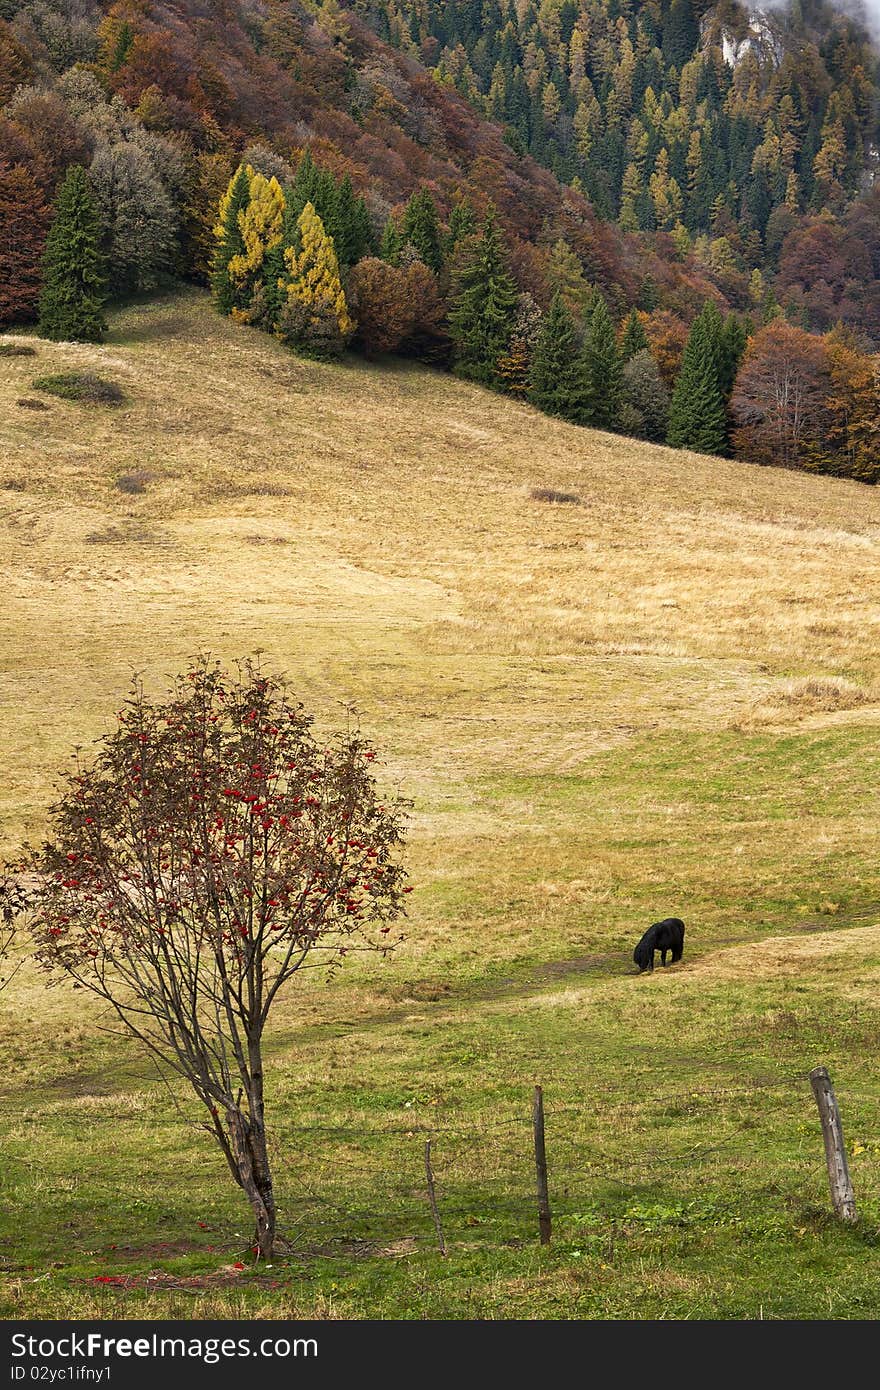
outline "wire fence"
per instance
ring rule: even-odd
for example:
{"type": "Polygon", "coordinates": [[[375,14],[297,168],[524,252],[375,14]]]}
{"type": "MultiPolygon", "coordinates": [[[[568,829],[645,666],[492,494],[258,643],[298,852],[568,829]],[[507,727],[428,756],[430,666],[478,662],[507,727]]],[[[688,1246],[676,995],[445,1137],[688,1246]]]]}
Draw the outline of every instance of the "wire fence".
{"type": "MultiPolygon", "coordinates": [[[[382,1193],[390,1211],[409,1214],[422,1230],[433,1216],[442,1253],[445,1229],[505,1220],[529,1239],[549,1225],[549,1210],[568,1216],[593,1204],[597,1191],[642,1194],[649,1190],[699,1198],[694,1175],[726,1158],[743,1166],[758,1161],[766,1168],[766,1136],[758,1104],[763,1096],[791,1097],[804,1121],[794,1130],[789,1120],[785,1131],[800,1180],[813,1184],[827,1167],[835,1210],[840,1213],[825,1120],[819,1108],[826,1153],[824,1162],[815,1107],[809,1093],[816,1068],[760,1077],[742,1076],[725,1085],[672,1087],[644,1098],[625,1098],[596,1089],[580,1103],[541,1098],[540,1113],[547,1151],[544,1174],[537,1130],[537,1094],[524,1085],[520,1101],[508,1094],[497,1103],[503,1115],[433,1112],[430,1104],[419,1102],[404,1120],[356,1108],[332,1120],[297,1123],[276,1111],[272,1155],[280,1189],[295,1187],[297,1208],[330,1212],[337,1223],[357,1226],[372,1195],[382,1193]],[[342,1199],[333,1166],[334,1146],[343,1155],[358,1155],[357,1179],[342,1199]],[[320,1153],[325,1166],[319,1182],[304,1180],[302,1155],[320,1153]],[[670,1141],[644,1142],[644,1127],[670,1123],[670,1141]],[[683,1137],[674,1130],[679,1119],[692,1129],[705,1122],[706,1138],[683,1137]],[[291,1176],[292,1156],[297,1155],[295,1180],[291,1176]]],[[[880,1150],[880,1136],[869,1137],[880,1103],[880,1094],[846,1088],[843,1097],[848,1115],[858,1117],[860,1139],[880,1150]]],[[[102,1075],[103,1084],[124,1079],[143,1081],[143,1072],[122,1065],[102,1075]]],[[[16,1155],[7,1148],[3,1164],[38,1165],[38,1155],[16,1155]]],[[[21,1108],[0,1107],[0,1114],[28,1121],[21,1108]]],[[[100,1120],[125,1120],[127,1115],[103,1109],[100,1120]]],[[[167,1124],[179,1124],[180,1116],[168,1108],[167,1124]]],[[[104,1097],[112,1104],[112,1089],[104,1097]]]]}

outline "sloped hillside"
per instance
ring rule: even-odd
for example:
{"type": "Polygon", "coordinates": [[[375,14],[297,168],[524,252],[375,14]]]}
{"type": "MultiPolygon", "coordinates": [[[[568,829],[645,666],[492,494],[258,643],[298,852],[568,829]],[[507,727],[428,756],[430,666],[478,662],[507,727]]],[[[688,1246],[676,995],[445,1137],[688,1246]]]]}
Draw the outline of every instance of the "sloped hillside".
{"type": "Polygon", "coordinates": [[[381,782],[413,799],[406,860],[413,885],[405,941],[389,960],[355,959],[330,983],[314,972],[279,1000],[268,1045],[267,1094],[284,1248],[271,1270],[252,1264],[239,1196],[198,1125],[188,1125],[150,1066],[89,1000],[25,967],[0,996],[0,1044],[6,1123],[0,1218],[0,1311],[7,1317],[790,1317],[874,1315],[880,1295],[872,1242],[830,1220],[821,1142],[805,1070],[827,1059],[841,1100],[864,1229],[880,1221],[875,1144],[879,865],[877,591],[880,584],[880,496],[859,485],[672,451],[558,423],[522,405],[409,363],[320,365],[215,315],[201,293],[116,313],[103,347],[6,338],[35,355],[0,356],[0,838],[4,852],[41,833],[59,769],[110,725],[134,670],[157,692],[197,649],[231,660],[260,648],[326,728],[339,723],[350,700],[379,751],[381,782]],[[555,1237],[539,1254],[533,1211],[530,1106],[534,1081],[545,1084],[555,1237]],[[688,923],[683,963],[636,978],[631,948],[648,923],[671,912],[688,923]],[[63,399],[35,382],[69,372],[97,373],[123,394],[117,405],[63,399]],[[424,1139],[431,1136],[449,1255],[440,1260],[424,1192],[424,1139]]]}

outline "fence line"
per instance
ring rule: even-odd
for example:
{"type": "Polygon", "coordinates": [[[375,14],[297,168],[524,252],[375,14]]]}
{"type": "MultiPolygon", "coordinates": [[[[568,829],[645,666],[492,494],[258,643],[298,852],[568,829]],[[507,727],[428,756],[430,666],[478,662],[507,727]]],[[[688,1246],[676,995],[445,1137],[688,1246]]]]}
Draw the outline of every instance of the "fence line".
{"type": "MultiPolygon", "coordinates": [[[[602,1097],[594,1094],[587,1105],[566,1102],[557,1106],[536,1086],[531,1109],[525,1088],[517,1113],[492,1120],[470,1112],[454,1116],[458,1123],[444,1123],[444,1114],[418,1113],[405,1123],[377,1126],[366,1123],[368,1116],[349,1111],[348,1123],[284,1125],[274,1142],[276,1166],[283,1171],[285,1152],[293,1142],[309,1135],[345,1137],[361,1148],[401,1139],[412,1142],[405,1171],[398,1171],[400,1198],[428,1203],[441,1252],[445,1253],[444,1218],[474,1217],[480,1189],[503,1211],[530,1209],[543,1244],[550,1241],[552,1198],[562,1190],[570,1203],[583,1194],[569,1191],[596,1181],[639,1192],[656,1179],[657,1164],[679,1173],[732,1149],[752,1151],[761,1143],[761,1129],[753,1123],[741,1124],[723,1138],[712,1136],[672,1153],[669,1146],[640,1148],[628,1163],[626,1156],[604,1157],[591,1124],[599,1114],[607,1123],[626,1114],[641,1114],[647,1121],[673,1103],[686,1105],[718,1098],[731,1102],[769,1092],[791,1092],[807,1104],[811,1081],[822,1068],[763,1079],[741,1079],[738,1085],[670,1090],[645,1102],[625,1101],[602,1105],[602,1097]],[[492,1151],[493,1174],[485,1171],[489,1163],[472,1165],[473,1156],[503,1136],[513,1142],[492,1151]],[[537,1223],[533,1196],[527,1199],[529,1166],[537,1177],[537,1223]],[[569,1120],[576,1115],[584,1124],[583,1134],[573,1133],[569,1120]],[[476,1195],[466,1202],[456,1188],[466,1183],[476,1195]],[[415,1157],[420,1148],[424,1154],[424,1174],[419,1174],[415,1157]],[[522,1181],[511,1185],[511,1165],[522,1181]]],[[[838,1114],[833,1142],[825,1136],[834,1205],[842,1219],[854,1221],[854,1200],[841,1198],[843,1174],[848,1175],[838,1114]]],[[[302,1185],[296,1199],[302,1206],[320,1206],[349,1218],[352,1210],[302,1185]]],[[[880,1107],[880,1094],[840,1091],[844,1104],[880,1107]]],[[[11,1154],[6,1146],[5,1163],[31,1167],[40,1160],[11,1154]]],[[[0,1114],[27,1122],[28,1114],[0,1106],[0,1114]]],[[[128,1117],[97,1112],[90,1122],[128,1117]]],[[[815,1165],[799,1154],[797,1160],[812,1172],[815,1165]]],[[[815,1169],[821,1168],[821,1148],[817,1141],[815,1169]]]]}

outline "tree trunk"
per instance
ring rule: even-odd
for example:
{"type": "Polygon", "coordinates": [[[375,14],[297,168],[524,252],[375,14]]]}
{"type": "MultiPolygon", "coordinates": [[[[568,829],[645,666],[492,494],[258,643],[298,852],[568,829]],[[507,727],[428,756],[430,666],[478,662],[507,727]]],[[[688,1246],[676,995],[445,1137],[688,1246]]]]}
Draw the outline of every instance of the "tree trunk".
{"type": "Polygon", "coordinates": [[[276,1222],[276,1210],[263,1125],[253,1126],[238,1109],[229,1110],[229,1124],[241,1185],[251,1204],[256,1222],[255,1239],[260,1256],[267,1261],[273,1259],[276,1222]]]}
{"type": "MultiPolygon", "coordinates": [[[[260,1032],[258,1031],[248,1039],[248,1056],[251,1079],[249,1090],[249,1116],[248,1138],[254,1180],[265,1211],[271,1238],[270,1243],[274,1238],[276,1222],[276,1211],[272,1179],[268,1156],[264,1112],[263,1075],[260,1032]]],[[[258,1213],[257,1220],[257,1242],[263,1255],[263,1243],[260,1237],[260,1217],[258,1213]]],[[[271,1259],[271,1248],[264,1258],[271,1259]]]]}

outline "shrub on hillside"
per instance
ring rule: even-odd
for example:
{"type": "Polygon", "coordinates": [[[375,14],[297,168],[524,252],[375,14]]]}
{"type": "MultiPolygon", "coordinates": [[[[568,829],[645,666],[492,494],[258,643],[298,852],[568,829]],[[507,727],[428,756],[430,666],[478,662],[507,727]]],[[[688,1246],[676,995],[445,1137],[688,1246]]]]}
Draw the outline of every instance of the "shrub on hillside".
{"type": "Polygon", "coordinates": [[[94,373],[82,372],[70,372],[37,377],[32,384],[35,389],[63,399],[92,404],[119,405],[125,400],[125,395],[116,383],[94,373]]]}
{"type": "Polygon", "coordinates": [[[581,500],[580,495],[548,488],[532,488],[529,495],[532,500],[561,504],[580,504],[581,500]]]}
{"type": "Polygon", "coordinates": [[[153,476],[148,470],[136,470],[135,472],[124,474],[119,477],[116,482],[117,489],[124,493],[133,495],[146,493],[148,483],[153,480],[153,476]]]}

